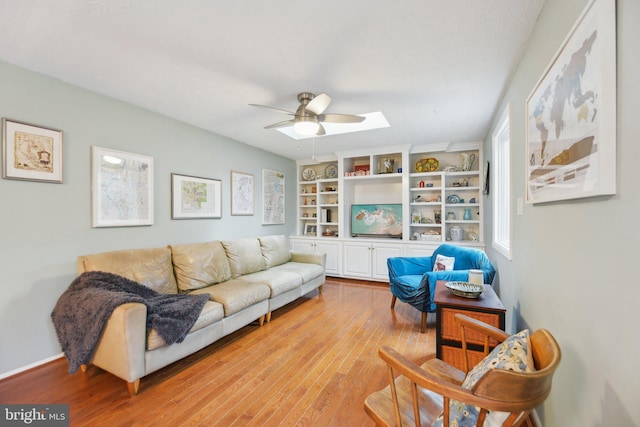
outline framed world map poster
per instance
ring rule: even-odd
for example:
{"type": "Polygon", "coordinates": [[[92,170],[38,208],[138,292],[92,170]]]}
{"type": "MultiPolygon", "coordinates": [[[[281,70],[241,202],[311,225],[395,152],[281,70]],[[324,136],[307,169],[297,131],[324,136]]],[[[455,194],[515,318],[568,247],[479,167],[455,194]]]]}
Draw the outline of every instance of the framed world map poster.
{"type": "Polygon", "coordinates": [[[263,210],[262,221],[262,225],[284,224],[285,220],[285,175],[280,172],[264,169],[262,169],[262,212],[263,210]]]}
{"type": "Polygon", "coordinates": [[[527,177],[527,202],[537,203],[615,194],[616,190],[616,57],[615,0],[592,0],[586,7],[534,89],[526,102],[527,118],[527,141],[526,145],[527,177]]]}
{"type": "Polygon", "coordinates": [[[152,225],[154,220],[153,201],[153,158],[146,156],[93,146],[92,151],[92,201],[93,227],[110,227],[152,225]]]}
{"type": "Polygon", "coordinates": [[[183,175],[172,173],[171,176],[172,185],[171,189],[172,219],[192,219],[215,218],[221,218],[221,180],[207,178],[183,175]]]}

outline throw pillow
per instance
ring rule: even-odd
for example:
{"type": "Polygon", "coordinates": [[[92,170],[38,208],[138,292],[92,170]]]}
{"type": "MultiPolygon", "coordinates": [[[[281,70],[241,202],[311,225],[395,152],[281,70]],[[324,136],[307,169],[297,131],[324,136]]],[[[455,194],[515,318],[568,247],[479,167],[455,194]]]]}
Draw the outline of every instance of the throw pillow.
{"type": "Polygon", "coordinates": [[[454,269],[455,259],[454,257],[449,257],[438,254],[433,266],[433,271],[450,271],[454,269]]]}
{"type": "MultiPolygon", "coordinates": [[[[463,388],[472,389],[484,374],[490,370],[496,368],[518,372],[531,372],[535,370],[529,339],[529,331],[525,329],[517,334],[511,336],[497,346],[477,365],[468,373],[462,385],[463,388]]],[[[450,424],[460,427],[475,426],[479,414],[480,408],[457,401],[450,400],[450,424]]],[[[484,427],[501,426],[509,414],[504,412],[490,411],[485,419],[484,427]]],[[[443,415],[440,415],[432,425],[434,427],[443,427],[443,415]]]]}

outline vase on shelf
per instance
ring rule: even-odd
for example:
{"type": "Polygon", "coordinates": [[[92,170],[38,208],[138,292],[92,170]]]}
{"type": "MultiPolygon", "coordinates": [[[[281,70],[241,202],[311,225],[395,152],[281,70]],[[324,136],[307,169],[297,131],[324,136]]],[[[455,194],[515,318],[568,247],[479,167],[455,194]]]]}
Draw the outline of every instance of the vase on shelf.
{"type": "Polygon", "coordinates": [[[469,208],[465,208],[464,211],[463,219],[466,220],[471,220],[472,218],[471,209],[469,208]]]}

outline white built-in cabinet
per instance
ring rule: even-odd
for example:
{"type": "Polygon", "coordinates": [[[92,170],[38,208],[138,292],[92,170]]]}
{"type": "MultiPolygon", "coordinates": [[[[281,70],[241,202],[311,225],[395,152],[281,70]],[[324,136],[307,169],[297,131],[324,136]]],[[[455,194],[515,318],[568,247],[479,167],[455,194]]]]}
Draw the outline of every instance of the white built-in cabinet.
{"type": "Polygon", "coordinates": [[[429,256],[443,242],[483,248],[482,206],[484,182],[481,143],[418,146],[405,145],[337,153],[333,156],[319,161],[298,161],[297,200],[297,234],[291,237],[292,248],[327,254],[327,275],[388,281],[387,258],[397,256],[429,256]],[[401,206],[401,224],[393,224],[394,238],[353,236],[351,206],[362,204],[393,204],[401,206]]]}
{"type": "Polygon", "coordinates": [[[344,266],[343,275],[347,277],[354,277],[366,279],[383,280],[388,280],[387,259],[391,257],[398,257],[403,255],[402,245],[396,244],[373,242],[349,241],[344,241],[343,245],[344,249],[344,266]]]}
{"type": "Polygon", "coordinates": [[[313,239],[290,237],[291,247],[293,251],[298,251],[320,253],[326,254],[326,262],[325,269],[327,275],[334,276],[340,276],[341,268],[341,255],[342,243],[336,240],[332,241],[324,239],[313,239]]]}

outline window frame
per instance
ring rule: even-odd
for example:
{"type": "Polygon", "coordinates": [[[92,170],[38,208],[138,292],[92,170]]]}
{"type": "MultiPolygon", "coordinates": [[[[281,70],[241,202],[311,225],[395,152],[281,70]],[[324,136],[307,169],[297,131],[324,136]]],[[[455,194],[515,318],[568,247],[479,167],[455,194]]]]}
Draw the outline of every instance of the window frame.
{"type": "Polygon", "coordinates": [[[512,225],[511,202],[511,164],[510,153],[511,133],[510,104],[506,105],[499,119],[492,135],[492,169],[491,167],[493,193],[492,202],[492,221],[492,247],[508,259],[512,260],[512,225]]]}

